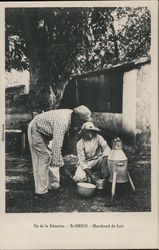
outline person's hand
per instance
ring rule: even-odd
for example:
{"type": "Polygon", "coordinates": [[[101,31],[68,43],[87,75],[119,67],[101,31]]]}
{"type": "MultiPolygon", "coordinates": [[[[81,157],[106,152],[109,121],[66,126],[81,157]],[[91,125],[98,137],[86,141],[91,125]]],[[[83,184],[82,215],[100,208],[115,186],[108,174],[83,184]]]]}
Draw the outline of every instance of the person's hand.
{"type": "Polygon", "coordinates": [[[98,179],[97,178],[95,175],[93,175],[91,171],[89,170],[91,169],[86,168],[85,171],[87,174],[87,175],[91,177],[92,181],[96,183],[98,179]]]}

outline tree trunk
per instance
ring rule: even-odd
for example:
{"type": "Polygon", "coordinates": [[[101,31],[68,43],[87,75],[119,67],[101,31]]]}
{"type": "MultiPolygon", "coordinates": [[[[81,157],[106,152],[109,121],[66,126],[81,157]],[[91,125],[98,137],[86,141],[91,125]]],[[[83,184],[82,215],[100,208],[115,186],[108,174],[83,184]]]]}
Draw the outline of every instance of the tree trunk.
{"type": "Polygon", "coordinates": [[[46,78],[47,70],[44,71],[44,64],[38,60],[37,61],[35,56],[34,61],[30,61],[30,86],[29,91],[30,103],[32,107],[33,110],[41,112],[43,110],[45,111],[50,109],[49,96],[49,90],[50,92],[48,81],[47,83],[46,78]]]}
{"type": "Polygon", "coordinates": [[[45,65],[42,63],[38,62],[30,62],[30,90],[29,88],[30,103],[32,107],[32,110],[40,112],[58,108],[59,105],[62,97],[63,96],[63,92],[66,85],[66,82],[65,82],[61,80],[59,84],[59,82],[54,83],[54,78],[50,76],[49,75],[48,73],[49,69],[45,69],[45,65]],[[55,87],[56,85],[56,89],[55,91],[55,87]]]}
{"type": "Polygon", "coordinates": [[[29,61],[30,69],[30,84],[29,93],[30,107],[32,111],[37,111],[39,112],[57,108],[59,104],[63,94],[64,88],[67,82],[66,77],[62,78],[63,70],[62,66],[59,63],[58,70],[55,59],[56,51],[56,46],[53,46],[52,41],[50,41],[48,31],[45,25],[38,25],[39,17],[40,12],[36,11],[29,12],[28,10],[25,10],[23,14],[24,14],[24,24],[25,30],[24,30],[28,52],[29,61]]]}
{"type": "Polygon", "coordinates": [[[47,68],[45,64],[36,59],[36,55],[34,61],[30,61],[30,88],[29,90],[30,102],[33,111],[38,111],[38,112],[50,110],[58,108],[59,105],[66,85],[68,81],[59,80],[61,81],[55,82],[53,74],[49,74],[49,73],[51,66],[50,64],[50,68],[47,68]]]}
{"type": "Polygon", "coordinates": [[[113,23],[111,23],[110,26],[111,27],[114,39],[114,47],[115,47],[114,51],[114,55],[116,60],[115,59],[116,63],[119,63],[119,53],[117,41],[117,37],[114,27],[113,23]]]}
{"type": "Polygon", "coordinates": [[[56,95],[54,94],[53,85],[54,81],[53,76],[55,75],[51,71],[51,66],[49,60],[48,52],[50,48],[50,44],[48,39],[48,35],[45,27],[37,27],[38,13],[37,11],[33,12],[28,12],[26,9],[24,12],[24,22],[26,42],[28,50],[29,63],[30,71],[30,75],[29,98],[29,105],[32,112],[35,111],[41,112],[42,111],[46,111],[54,108],[54,103],[56,103],[56,95]]]}

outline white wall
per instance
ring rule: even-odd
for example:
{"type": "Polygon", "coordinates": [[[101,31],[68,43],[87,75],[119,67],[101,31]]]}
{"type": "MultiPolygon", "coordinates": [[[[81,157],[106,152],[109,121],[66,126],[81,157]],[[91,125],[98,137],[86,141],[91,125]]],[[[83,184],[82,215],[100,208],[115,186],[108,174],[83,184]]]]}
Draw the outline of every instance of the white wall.
{"type": "Polygon", "coordinates": [[[129,71],[124,73],[123,80],[123,110],[122,115],[123,113],[122,120],[122,125],[123,129],[127,132],[130,132],[134,134],[136,133],[136,94],[137,88],[136,90],[137,74],[138,70],[136,69],[129,71]]]}
{"type": "Polygon", "coordinates": [[[140,70],[138,71],[137,86],[137,100],[136,104],[137,114],[136,120],[137,128],[137,132],[144,131],[148,129],[150,129],[151,114],[151,90],[150,71],[151,73],[150,66],[151,68],[150,64],[148,64],[143,66],[142,66],[140,70]]]}
{"type": "Polygon", "coordinates": [[[137,83],[137,97],[136,108],[137,112],[136,121],[136,135],[137,133],[136,144],[137,148],[141,151],[145,150],[150,149],[151,145],[151,87],[153,83],[152,81],[151,83],[151,66],[150,64],[146,64],[140,68],[138,72],[137,83]]]}

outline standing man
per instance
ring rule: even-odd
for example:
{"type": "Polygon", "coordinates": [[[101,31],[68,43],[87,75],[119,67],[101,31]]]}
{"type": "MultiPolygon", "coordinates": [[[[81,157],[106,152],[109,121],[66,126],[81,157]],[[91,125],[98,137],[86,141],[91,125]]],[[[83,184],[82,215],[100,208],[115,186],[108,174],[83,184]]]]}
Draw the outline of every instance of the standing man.
{"type": "Polygon", "coordinates": [[[34,177],[35,189],[36,197],[44,198],[48,192],[49,189],[58,189],[60,186],[60,177],[59,168],[63,166],[64,164],[61,151],[64,139],[65,133],[70,130],[79,130],[84,122],[92,120],[91,116],[91,112],[86,106],[82,105],[73,110],[69,109],[61,109],[48,111],[40,114],[36,116],[30,123],[28,127],[28,139],[30,147],[32,160],[34,177]],[[52,140],[51,150],[48,148],[49,140],[52,140]]]}

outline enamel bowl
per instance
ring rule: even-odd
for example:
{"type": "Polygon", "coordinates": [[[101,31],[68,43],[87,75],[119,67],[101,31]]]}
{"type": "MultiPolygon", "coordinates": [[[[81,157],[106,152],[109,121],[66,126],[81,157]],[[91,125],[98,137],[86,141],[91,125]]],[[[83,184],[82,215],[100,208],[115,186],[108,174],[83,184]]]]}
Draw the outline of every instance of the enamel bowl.
{"type": "Polygon", "coordinates": [[[77,191],[79,195],[84,197],[88,197],[92,196],[95,192],[96,188],[96,185],[90,183],[80,182],[78,183],[77,184],[77,191]]]}

